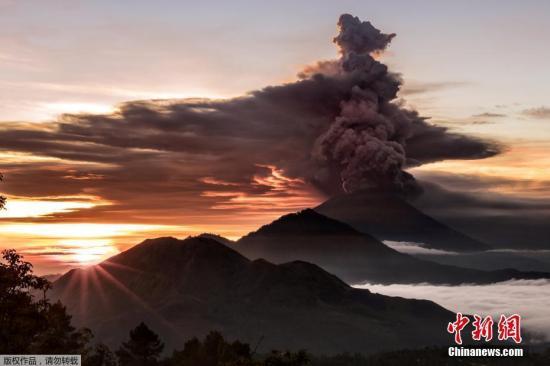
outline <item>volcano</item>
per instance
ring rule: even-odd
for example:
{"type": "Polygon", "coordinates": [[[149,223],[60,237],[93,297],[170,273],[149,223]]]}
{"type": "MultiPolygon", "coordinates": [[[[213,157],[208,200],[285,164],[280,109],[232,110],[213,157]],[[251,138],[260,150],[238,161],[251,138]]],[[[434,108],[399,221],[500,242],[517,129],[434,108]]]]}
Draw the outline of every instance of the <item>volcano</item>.
{"type": "Polygon", "coordinates": [[[388,192],[376,191],[359,191],[353,193],[340,195],[332,198],[315,208],[317,212],[350,225],[359,231],[370,234],[382,241],[385,240],[411,242],[417,243],[427,248],[457,252],[468,252],[483,251],[491,249],[489,245],[468,236],[438,221],[422,212],[409,203],[402,196],[388,192]]]}
{"type": "Polygon", "coordinates": [[[164,238],[148,240],[95,266],[70,271],[53,283],[52,300],[60,299],[67,307],[77,325],[90,327],[98,339],[112,345],[118,345],[139,322],[144,321],[166,342],[168,349],[181,348],[186,340],[195,336],[201,337],[211,330],[221,331],[228,339],[236,339],[259,346],[258,351],[265,352],[274,349],[306,349],[314,353],[371,352],[387,349],[409,348],[448,343],[450,339],[444,328],[454,314],[432,302],[385,296],[354,288],[315,265],[301,261],[276,265],[263,260],[252,261],[217,241],[206,237],[193,237],[183,240],[164,238]]]}
{"type": "Polygon", "coordinates": [[[295,260],[302,260],[316,264],[351,284],[356,284],[365,282],[389,284],[394,283],[418,283],[427,282],[435,284],[452,284],[471,283],[484,284],[520,278],[528,279],[539,278],[550,278],[550,273],[540,272],[523,272],[513,269],[506,269],[487,271],[440,264],[401,253],[387,246],[371,235],[360,232],[349,225],[323,215],[311,209],[286,215],[238,240],[233,247],[249,258],[254,259],[263,258],[275,263],[283,263],[295,260]]]}

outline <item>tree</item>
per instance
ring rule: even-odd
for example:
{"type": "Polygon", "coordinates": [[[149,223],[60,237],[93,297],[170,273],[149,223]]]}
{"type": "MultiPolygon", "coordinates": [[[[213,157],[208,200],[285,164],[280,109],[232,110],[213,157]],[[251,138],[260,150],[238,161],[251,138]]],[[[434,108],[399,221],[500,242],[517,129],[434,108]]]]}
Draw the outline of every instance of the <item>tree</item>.
{"type": "Polygon", "coordinates": [[[129,341],[123,343],[120,348],[116,351],[120,366],[132,365],[133,366],[141,366],[154,365],[158,363],[158,359],[164,347],[158,335],[148,328],[142,321],[137,327],[130,331],[130,337],[129,341]]]}
{"type": "Polygon", "coordinates": [[[2,251],[3,262],[0,262],[0,354],[6,354],[41,353],[45,354],[60,353],[74,353],[85,354],[85,347],[91,336],[91,332],[86,329],[77,331],[71,324],[71,317],[67,314],[64,306],[60,303],[50,304],[46,296],[46,292],[51,286],[50,282],[33,274],[32,264],[23,260],[22,256],[12,249],[2,251]],[[33,300],[36,294],[40,295],[41,299],[37,301],[33,300]]]}
{"type": "MultiPolygon", "coordinates": [[[[6,201],[6,197],[5,197],[1,195],[0,196],[0,209],[3,209],[5,206],[6,201]]],[[[3,176],[0,172],[0,181],[4,180],[3,179],[3,176]]]]}
{"type": "Polygon", "coordinates": [[[22,260],[22,258],[14,249],[2,251],[2,257],[5,263],[0,263],[0,353],[21,353],[26,352],[37,334],[43,328],[44,318],[43,314],[44,306],[33,301],[31,290],[42,290],[46,284],[33,275],[31,264],[22,260]]]}
{"type": "Polygon", "coordinates": [[[287,351],[285,352],[274,351],[264,360],[263,365],[268,366],[302,366],[310,364],[310,359],[307,353],[303,350],[295,353],[287,351]]]}
{"type": "Polygon", "coordinates": [[[108,346],[102,343],[97,343],[93,350],[89,355],[82,363],[88,366],[117,366],[117,360],[115,354],[110,350],[108,346]]]}
{"type": "Polygon", "coordinates": [[[43,322],[41,331],[37,335],[30,348],[30,351],[37,354],[79,354],[85,357],[89,351],[87,346],[92,337],[91,331],[87,328],[76,330],[71,324],[71,316],[67,314],[65,307],[59,301],[53,304],[47,304],[43,313],[45,321],[43,322]]]}
{"type": "Polygon", "coordinates": [[[259,363],[254,362],[249,345],[236,341],[230,343],[226,341],[222,335],[218,332],[213,331],[208,334],[202,342],[196,338],[194,338],[186,342],[183,350],[174,352],[169,364],[176,366],[247,366],[259,365],[259,363]]]}

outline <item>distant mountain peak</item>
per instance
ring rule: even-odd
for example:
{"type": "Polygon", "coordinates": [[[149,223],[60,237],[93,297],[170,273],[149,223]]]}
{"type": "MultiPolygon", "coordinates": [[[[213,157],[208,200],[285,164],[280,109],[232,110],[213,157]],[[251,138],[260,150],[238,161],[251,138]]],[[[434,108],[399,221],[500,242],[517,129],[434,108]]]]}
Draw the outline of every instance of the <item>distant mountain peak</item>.
{"type": "Polygon", "coordinates": [[[350,225],[358,231],[372,235],[379,240],[387,240],[416,242],[421,243],[428,248],[451,251],[468,252],[488,250],[490,246],[466,235],[423,213],[402,197],[388,192],[370,191],[360,191],[333,197],[315,208],[317,212],[350,225]]]}
{"type": "Polygon", "coordinates": [[[200,238],[205,238],[212,239],[218,242],[229,246],[235,243],[234,242],[234,241],[222,236],[218,234],[212,233],[201,233],[201,234],[197,236],[200,238]]]}
{"type": "Polygon", "coordinates": [[[234,250],[216,240],[207,237],[197,236],[191,236],[182,240],[171,237],[164,237],[152,239],[148,239],[124,252],[110,258],[102,263],[108,265],[111,263],[120,264],[133,268],[164,272],[177,273],[184,269],[189,269],[190,267],[201,266],[204,268],[214,268],[211,270],[217,270],[216,266],[229,270],[249,262],[246,258],[234,250]]]}
{"type": "MultiPolygon", "coordinates": [[[[309,209],[286,215],[239,239],[233,247],[250,259],[264,258],[271,262],[279,264],[301,260],[316,264],[350,283],[358,283],[367,281],[383,283],[416,283],[423,282],[452,284],[465,283],[488,283],[507,280],[513,278],[547,278],[550,274],[538,273],[514,273],[510,271],[483,271],[444,265],[416,258],[407,254],[399,252],[385,245],[377,239],[342,222],[309,209]]],[[[351,219],[366,220],[375,233],[396,228],[394,235],[408,234],[427,235],[431,233],[440,235],[435,239],[450,238],[455,239],[454,245],[464,244],[474,246],[475,241],[439,223],[418,211],[398,197],[391,196],[387,199],[378,195],[371,200],[365,201],[371,193],[365,197],[360,193],[342,198],[343,203],[329,201],[331,212],[338,214],[350,214],[351,219]],[[426,229],[419,234],[405,221],[410,218],[417,225],[426,229]],[[375,224],[380,224],[381,228],[377,228],[375,224]]]]}
{"type": "Polygon", "coordinates": [[[350,226],[346,224],[330,218],[308,208],[298,212],[284,215],[269,224],[263,226],[256,231],[250,233],[244,237],[259,235],[309,235],[313,234],[318,235],[360,235],[357,231],[350,226]]]}

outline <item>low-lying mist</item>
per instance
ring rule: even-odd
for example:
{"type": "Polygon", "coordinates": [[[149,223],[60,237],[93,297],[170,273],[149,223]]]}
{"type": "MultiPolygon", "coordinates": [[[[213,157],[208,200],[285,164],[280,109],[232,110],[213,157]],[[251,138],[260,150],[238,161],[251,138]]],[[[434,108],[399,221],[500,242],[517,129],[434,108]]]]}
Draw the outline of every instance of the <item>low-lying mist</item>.
{"type": "Polygon", "coordinates": [[[456,252],[428,248],[422,243],[395,241],[384,241],[384,244],[400,252],[414,256],[418,258],[436,262],[443,264],[477,269],[482,270],[497,270],[511,268],[523,271],[527,271],[550,272],[550,250],[516,249],[496,249],[479,252],[460,253],[456,252]]]}
{"type": "Polygon", "coordinates": [[[546,279],[536,280],[513,280],[487,285],[471,285],[467,284],[456,286],[421,284],[416,285],[396,284],[389,285],[369,284],[356,285],[357,288],[366,288],[373,292],[393,296],[431,300],[452,311],[473,314],[498,316],[503,313],[508,314],[517,313],[522,316],[524,333],[528,332],[533,342],[550,340],[550,315],[548,308],[550,297],[550,280],[546,279]]]}

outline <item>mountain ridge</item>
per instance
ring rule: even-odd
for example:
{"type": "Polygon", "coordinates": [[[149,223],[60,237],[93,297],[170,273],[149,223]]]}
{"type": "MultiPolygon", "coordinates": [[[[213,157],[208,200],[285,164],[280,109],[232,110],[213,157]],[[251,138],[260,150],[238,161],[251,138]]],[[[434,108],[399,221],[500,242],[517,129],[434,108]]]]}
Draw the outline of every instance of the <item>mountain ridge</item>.
{"type": "Polygon", "coordinates": [[[367,233],[381,240],[390,240],[422,243],[426,248],[460,252],[472,252],[493,249],[489,245],[466,235],[446,225],[427,215],[398,195],[385,192],[365,190],[333,197],[317,206],[314,210],[328,217],[347,223],[360,232],[367,233]]]}
{"type": "Polygon", "coordinates": [[[431,301],[389,297],[354,288],[314,264],[298,261],[277,265],[261,260],[251,261],[224,245],[208,238],[193,237],[183,240],[168,238],[148,240],[97,265],[84,269],[70,271],[53,283],[52,300],[60,299],[67,307],[77,325],[91,327],[98,338],[112,345],[127,337],[127,331],[141,321],[145,321],[166,340],[168,348],[181,347],[184,341],[195,336],[202,336],[211,330],[218,329],[230,339],[238,339],[254,344],[263,336],[261,351],[304,348],[317,353],[367,352],[404,347],[420,347],[435,344],[446,344],[448,339],[445,329],[446,322],[454,315],[431,301]]]}
{"type": "Polygon", "coordinates": [[[523,272],[512,269],[487,271],[440,264],[426,260],[419,259],[392,249],[370,235],[360,232],[350,225],[323,215],[312,209],[308,209],[295,213],[287,214],[237,240],[233,247],[250,259],[264,258],[275,263],[282,263],[299,259],[314,263],[351,284],[370,282],[387,284],[398,283],[416,283],[427,282],[435,284],[450,284],[473,283],[484,284],[519,278],[550,278],[550,273],[538,272],[523,272]]]}

